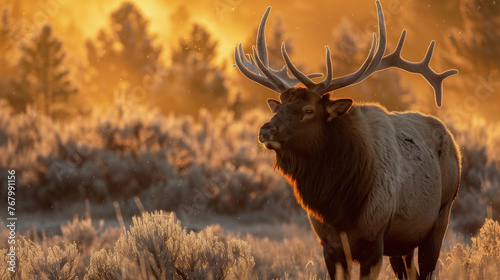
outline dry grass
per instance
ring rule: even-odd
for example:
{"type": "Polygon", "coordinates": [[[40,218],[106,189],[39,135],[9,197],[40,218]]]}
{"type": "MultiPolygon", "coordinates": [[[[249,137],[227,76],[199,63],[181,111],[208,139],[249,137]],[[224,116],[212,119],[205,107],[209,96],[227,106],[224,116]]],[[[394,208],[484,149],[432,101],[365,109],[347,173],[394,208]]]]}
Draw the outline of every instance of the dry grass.
{"type": "MultiPolygon", "coordinates": [[[[50,237],[46,236],[36,243],[23,237],[16,248],[17,258],[16,274],[7,271],[6,254],[8,249],[1,249],[0,279],[137,279],[328,279],[326,268],[323,262],[322,251],[313,233],[306,227],[295,225],[286,225],[276,226],[273,234],[268,237],[263,237],[259,234],[249,234],[231,232],[218,226],[206,228],[199,232],[187,232],[173,214],[168,215],[161,212],[154,212],[133,218],[133,225],[127,229],[111,228],[94,228],[89,219],[76,219],[62,227],[63,234],[50,237]]],[[[498,279],[500,275],[500,225],[495,221],[487,219],[481,228],[479,234],[471,239],[471,244],[459,242],[453,233],[449,233],[442,251],[436,274],[438,279],[498,279]]],[[[395,279],[394,275],[387,259],[384,259],[383,269],[379,279],[395,279]]]]}

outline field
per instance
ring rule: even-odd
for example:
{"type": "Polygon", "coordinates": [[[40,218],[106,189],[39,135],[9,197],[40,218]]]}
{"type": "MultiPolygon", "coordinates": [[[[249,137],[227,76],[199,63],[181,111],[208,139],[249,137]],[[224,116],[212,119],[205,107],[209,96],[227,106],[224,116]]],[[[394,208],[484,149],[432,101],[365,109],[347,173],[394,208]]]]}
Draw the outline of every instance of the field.
{"type": "MultiPolygon", "coordinates": [[[[192,7],[181,1],[90,1],[85,5],[72,1],[25,2],[0,0],[0,206],[0,279],[329,279],[321,248],[303,209],[297,203],[291,187],[273,166],[274,153],[262,147],[257,140],[258,129],[272,117],[264,101],[277,95],[245,78],[233,66],[233,47],[242,40],[246,53],[254,42],[257,24],[268,3],[263,1],[192,1],[192,7]]],[[[500,279],[500,134],[498,64],[500,60],[499,1],[457,0],[439,2],[425,1],[425,6],[407,0],[382,2],[387,21],[389,51],[393,48],[402,29],[409,30],[403,56],[414,62],[422,58],[428,43],[435,38],[437,43],[431,66],[438,72],[457,67],[461,74],[448,78],[444,84],[443,107],[437,109],[431,89],[421,77],[392,70],[379,72],[360,84],[341,90],[336,97],[348,96],[359,102],[378,102],[392,111],[415,111],[436,116],[445,123],[459,145],[463,161],[459,193],[452,209],[450,223],[436,270],[436,279],[500,279]],[[426,22],[419,18],[426,13],[426,22]]],[[[274,4],[267,31],[270,65],[277,69],[284,64],[279,49],[284,40],[291,56],[301,69],[324,69],[324,45],[330,45],[335,76],[350,73],[363,62],[370,44],[375,8],[372,1],[357,6],[326,1],[308,10],[297,4],[274,4]],[[304,17],[294,17],[299,9],[304,17]],[[312,19],[322,18],[320,26],[312,19]]],[[[379,279],[396,279],[388,262],[385,258],[379,279]]],[[[352,271],[355,280],[359,266],[352,271]]]]}
{"type": "MultiPolygon", "coordinates": [[[[200,231],[187,231],[173,213],[169,214],[161,212],[145,213],[133,219],[133,225],[127,229],[118,227],[103,227],[103,220],[97,229],[90,218],[76,219],[60,227],[63,234],[38,237],[29,232],[18,240],[16,273],[7,271],[8,249],[1,249],[3,259],[0,266],[2,279],[180,279],[328,279],[322,258],[322,253],[312,233],[304,225],[289,224],[278,226],[254,225],[251,233],[237,233],[225,230],[219,225],[207,227],[200,231]]],[[[499,253],[500,226],[497,222],[487,219],[476,237],[467,245],[457,239],[457,235],[449,232],[444,243],[437,269],[438,279],[498,279],[500,271],[499,253]]],[[[378,279],[395,279],[387,259],[384,259],[382,272],[378,279]]],[[[357,272],[357,266],[352,271],[357,272]]]]}
{"type": "MultiPolygon", "coordinates": [[[[22,198],[19,233],[18,262],[18,279],[29,279],[41,270],[48,277],[103,279],[125,279],[140,272],[144,280],[160,275],[182,279],[183,275],[203,275],[212,271],[215,279],[313,279],[325,279],[327,274],[322,258],[322,252],[303,212],[296,203],[291,190],[282,177],[272,168],[273,154],[258,145],[254,133],[269,114],[255,109],[236,121],[230,111],[215,116],[205,111],[200,112],[200,119],[195,121],[192,117],[165,117],[155,110],[116,108],[86,118],[86,122],[60,123],[30,113],[14,116],[4,106],[0,121],[5,124],[2,134],[10,136],[1,150],[8,160],[3,166],[16,166],[18,185],[27,187],[18,189],[17,197],[22,198]],[[132,248],[149,248],[151,254],[142,252],[132,248]],[[156,266],[146,265],[154,259],[156,266]],[[166,211],[162,214],[153,211],[159,209],[166,211]],[[217,263],[220,268],[207,264],[217,263]],[[35,209],[44,209],[41,214],[35,209]]],[[[457,140],[462,142],[464,164],[461,190],[453,210],[449,233],[443,247],[439,265],[440,279],[491,279],[489,275],[498,275],[500,267],[499,257],[500,225],[491,219],[485,221],[488,211],[491,218],[498,216],[498,187],[500,177],[494,160],[484,158],[486,153],[495,154],[487,149],[490,139],[484,131],[487,127],[477,127],[476,137],[466,137],[464,131],[456,130],[457,140]]],[[[383,279],[393,279],[393,274],[386,260],[383,279]]],[[[3,230],[1,244],[7,244],[9,231],[3,230]]]]}

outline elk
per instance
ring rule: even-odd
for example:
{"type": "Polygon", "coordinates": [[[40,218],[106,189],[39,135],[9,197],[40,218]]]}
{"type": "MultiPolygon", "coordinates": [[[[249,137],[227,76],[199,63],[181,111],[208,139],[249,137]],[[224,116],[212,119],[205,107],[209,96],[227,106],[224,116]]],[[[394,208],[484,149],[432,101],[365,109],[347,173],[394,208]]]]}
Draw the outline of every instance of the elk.
{"type": "Polygon", "coordinates": [[[421,279],[429,279],[434,271],[448,225],[451,208],[458,192],[461,166],[461,156],[453,137],[443,123],[436,118],[415,112],[389,112],[379,104],[359,104],[348,98],[333,98],[333,91],[361,82],[375,72],[394,67],[413,73],[421,74],[433,88],[438,108],[442,103],[442,83],[445,78],[458,73],[456,69],[437,74],[429,66],[435,42],[432,41],[422,61],[415,63],[402,58],[401,53],[406,35],[404,29],[394,52],[384,56],[386,48],[386,32],[383,12],[380,3],[376,0],[379,39],[374,32],[371,48],[365,61],[354,73],[333,79],[330,51],[326,46],[326,75],[322,81],[313,82],[323,74],[304,74],[296,68],[290,59],[283,43],[281,49],[285,64],[281,70],[275,70],[269,67],[265,35],[265,27],[270,10],[269,6],[261,21],[252,55],[245,56],[241,43],[235,47],[235,65],[246,77],[280,94],[278,100],[268,98],[267,103],[274,116],[260,128],[258,139],[266,148],[275,152],[275,166],[293,188],[296,199],[306,211],[312,227],[322,247],[327,270],[333,280],[339,272],[349,279],[353,260],[359,262],[361,279],[377,279],[383,256],[389,256],[392,268],[400,280],[416,274],[421,279]],[[414,248],[418,248],[418,275],[413,265],[414,248]]]}

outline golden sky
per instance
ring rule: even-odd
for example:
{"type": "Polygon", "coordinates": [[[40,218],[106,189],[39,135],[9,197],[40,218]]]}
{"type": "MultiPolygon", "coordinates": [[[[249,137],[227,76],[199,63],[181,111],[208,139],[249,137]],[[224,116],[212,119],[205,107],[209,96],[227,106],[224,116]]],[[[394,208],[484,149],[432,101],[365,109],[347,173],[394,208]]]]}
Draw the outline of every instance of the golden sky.
{"type": "MultiPolygon", "coordinates": [[[[255,37],[254,32],[267,6],[273,7],[267,28],[272,26],[276,16],[281,16],[287,35],[292,38],[296,53],[301,55],[299,60],[307,60],[311,66],[322,64],[324,59],[324,46],[331,44],[332,30],[343,17],[350,19],[362,30],[370,30],[376,19],[375,1],[371,0],[356,1],[355,4],[348,4],[344,1],[282,1],[216,0],[208,1],[148,0],[144,1],[133,1],[150,21],[150,31],[158,36],[158,41],[166,50],[177,42],[177,35],[187,31],[193,22],[204,24],[219,42],[220,59],[226,59],[228,64],[232,64],[232,53],[235,45],[255,37]]],[[[109,16],[112,11],[118,8],[123,1],[119,0],[91,0],[87,1],[67,0],[45,0],[37,1],[15,0],[0,0],[1,6],[10,5],[22,13],[23,17],[36,25],[45,20],[51,22],[55,27],[55,32],[64,40],[69,53],[82,53],[85,40],[95,37],[99,29],[109,26],[109,16]]],[[[388,0],[381,2],[385,12],[389,41],[396,42],[402,29],[400,25],[408,21],[408,17],[415,14],[415,2],[408,0],[388,0]]],[[[416,60],[424,52],[433,35],[445,29],[447,25],[441,25],[441,28],[433,28],[417,34],[408,33],[406,55],[412,60],[414,49],[416,60]]],[[[426,16],[424,21],[414,21],[413,24],[435,25],[447,20],[426,16]]],[[[440,42],[438,39],[436,53],[438,55],[440,42]]],[[[425,10],[425,6],[421,5],[420,11],[425,10]]]]}

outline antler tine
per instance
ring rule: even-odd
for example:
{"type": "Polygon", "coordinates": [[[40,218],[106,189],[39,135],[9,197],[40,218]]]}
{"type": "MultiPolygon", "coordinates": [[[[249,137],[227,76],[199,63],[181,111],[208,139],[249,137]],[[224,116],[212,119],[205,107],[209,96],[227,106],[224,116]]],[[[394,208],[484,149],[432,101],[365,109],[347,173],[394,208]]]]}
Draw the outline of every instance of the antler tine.
{"type": "Polygon", "coordinates": [[[318,86],[317,91],[320,92],[320,93],[325,91],[330,85],[332,81],[333,72],[332,69],[332,64],[331,59],[330,50],[328,46],[325,46],[326,50],[326,66],[327,74],[325,78],[322,82],[318,83],[318,86]]]}
{"type": "Polygon", "coordinates": [[[322,74],[310,74],[306,75],[297,69],[290,59],[283,42],[281,49],[286,65],[281,69],[277,71],[270,68],[265,36],[265,26],[272,7],[268,7],[260,23],[257,36],[256,45],[253,49],[253,55],[249,55],[250,61],[245,57],[241,44],[235,48],[235,59],[236,65],[245,76],[254,81],[279,93],[285,91],[302,82],[309,90],[321,96],[324,93],[335,90],[361,82],[375,72],[392,67],[399,68],[408,72],[421,74],[434,89],[437,107],[442,107],[442,86],[443,80],[450,76],[458,73],[456,69],[449,70],[439,74],[432,70],[429,64],[435,47],[435,41],[431,42],[423,59],[419,62],[411,62],[404,59],[401,55],[406,36],[406,30],[403,30],[396,48],[391,54],[384,56],[386,48],[386,27],[382,8],[379,0],[375,3],[377,7],[379,38],[373,33],[372,45],[369,54],[359,69],[352,74],[332,79],[332,66],[329,47],[326,51],[327,74],[324,80],[319,83],[312,82],[312,78],[323,76],[322,74]],[[294,77],[288,76],[288,68],[291,73],[294,77]]]}
{"type": "Polygon", "coordinates": [[[437,107],[441,107],[442,103],[442,81],[446,78],[459,72],[455,69],[446,71],[440,74],[433,71],[429,65],[435,45],[434,41],[431,42],[424,58],[419,62],[410,62],[401,57],[401,53],[406,36],[406,30],[403,30],[397,46],[393,53],[384,56],[386,45],[386,28],[382,9],[379,0],[376,1],[379,25],[378,27],[380,35],[377,52],[371,61],[367,57],[366,64],[369,60],[369,66],[363,70],[363,67],[354,73],[350,75],[333,80],[327,91],[330,91],[361,82],[363,80],[375,72],[383,70],[387,68],[394,67],[413,73],[421,74],[434,89],[437,107]]]}
{"type": "Polygon", "coordinates": [[[351,74],[337,78],[333,79],[328,87],[322,91],[323,93],[336,90],[356,83],[365,72],[372,62],[375,53],[376,41],[376,36],[374,32],[372,40],[372,45],[369,53],[367,57],[361,67],[355,72],[351,74]]]}
{"type": "MultiPolygon", "coordinates": [[[[281,93],[294,86],[302,82],[295,77],[288,76],[288,68],[286,64],[279,70],[274,70],[269,67],[269,61],[265,37],[265,27],[271,8],[272,7],[268,7],[265,12],[259,26],[256,42],[256,47],[253,47],[253,55],[248,55],[250,60],[245,57],[241,43],[235,49],[234,60],[235,58],[235,66],[248,78],[258,83],[279,93],[281,93]]],[[[304,75],[306,78],[302,80],[324,76],[323,74],[314,73],[312,74],[304,75]]]]}
{"type": "Polygon", "coordinates": [[[258,29],[258,32],[256,40],[256,44],[257,52],[263,64],[267,67],[269,68],[267,47],[265,37],[265,28],[267,21],[267,19],[271,9],[271,7],[268,7],[265,12],[262,19],[258,29]]]}
{"type": "Polygon", "coordinates": [[[283,42],[281,47],[282,55],[291,73],[302,83],[309,89],[312,89],[316,84],[304,74],[295,67],[295,66],[290,59],[287,52],[286,51],[285,46],[285,42],[283,42]]]}
{"type": "Polygon", "coordinates": [[[458,73],[458,71],[454,69],[446,71],[440,74],[437,73],[431,69],[429,64],[432,56],[435,45],[435,41],[431,41],[427,51],[422,61],[416,63],[405,60],[401,55],[402,48],[406,37],[406,30],[403,31],[396,50],[392,53],[383,58],[375,71],[379,71],[391,67],[396,67],[412,73],[420,73],[434,89],[436,103],[438,107],[442,107],[442,83],[445,78],[458,73]]]}
{"type": "Polygon", "coordinates": [[[253,72],[261,76],[263,76],[263,74],[260,70],[256,64],[256,63],[253,58],[253,56],[249,55],[248,56],[250,60],[248,60],[244,53],[242,46],[242,44],[240,43],[237,50],[238,54],[237,55],[235,51],[235,56],[238,55],[238,57],[235,57],[235,62],[238,58],[241,63],[242,63],[244,67],[248,68],[253,72]]]}
{"type": "Polygon", "coordinates": [[[372,61],[369,66],[363,74],[357,81],[361,81],[375,71],[375,70],[382,59],[386,49],[386,30],[385,21],[382,8],[380,2],[377,0],[376,2],[378,18],[379,25],[378,26],[379,35],[379,39],[376,53],[372,61]]]}
{"type": "MultiPolygon", "coordinates": [[[[241,57],[243,57],[245,61],[247,59],[241,54],[243,53],[239,52],[237,47],[235,47],[235,53],[234,57],[236,65],[241,72],[243,74],[248,78],[260,84],[277,92],[280,92],[280,89],[269,80],[267,78],[257,74],[259,72],[253,72],[247,69],[241,59],[241,57]]],[[[248,68],[252,69],[254,68],[250,67],[248,68]]]]}
{"type": "MultiPolygon", "coordinates": [[[[280,92],[284,92],[291,87],[288,85],[281,79],[273,73],[272,73],[270,68],[264,64],[264,63],[259,56],[258,52],[254,46],[253,49],[253,54],[257,63],[257,65],[262,72],[269,80],[270,81],[279,88],[280,92]]],[[[266,56],[267,58],[267,53],[266,56]]]]}

